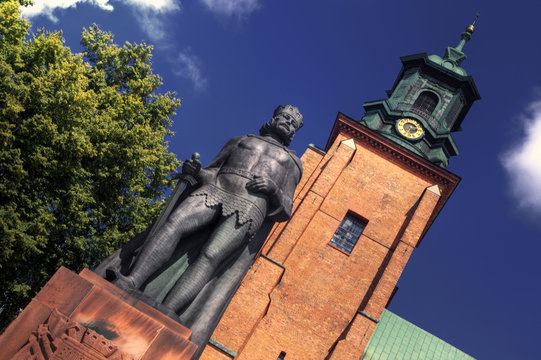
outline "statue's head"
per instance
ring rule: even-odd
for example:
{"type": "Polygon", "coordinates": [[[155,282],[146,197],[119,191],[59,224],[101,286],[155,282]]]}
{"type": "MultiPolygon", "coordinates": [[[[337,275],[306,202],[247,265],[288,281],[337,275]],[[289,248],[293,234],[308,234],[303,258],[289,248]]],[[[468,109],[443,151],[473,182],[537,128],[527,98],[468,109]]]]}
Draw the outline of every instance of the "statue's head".
{"type": "Polygon", "coordinates": [[[274,134],[279,138],[284,145],[289,146],[296,131],[303,126],[303,116],[296,107],[289,105],[280,105],[275,109],[273,118],[263,125],[260,131],[260,135],[267,135],[274,134]]]}

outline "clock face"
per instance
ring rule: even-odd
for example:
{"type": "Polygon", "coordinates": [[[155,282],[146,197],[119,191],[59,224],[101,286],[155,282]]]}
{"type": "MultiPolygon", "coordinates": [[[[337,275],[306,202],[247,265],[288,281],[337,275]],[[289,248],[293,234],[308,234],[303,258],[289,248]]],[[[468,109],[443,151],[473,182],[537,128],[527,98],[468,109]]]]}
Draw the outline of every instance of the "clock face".
{"type": "Polygon", "coordinates": [[[424,135],[424,131],[422,125],[416,120],[408,118],[401,118],[396,124],[397,131],[403,136],[408,139],[412,140],[416,140],[420,138],[424,135]]]}

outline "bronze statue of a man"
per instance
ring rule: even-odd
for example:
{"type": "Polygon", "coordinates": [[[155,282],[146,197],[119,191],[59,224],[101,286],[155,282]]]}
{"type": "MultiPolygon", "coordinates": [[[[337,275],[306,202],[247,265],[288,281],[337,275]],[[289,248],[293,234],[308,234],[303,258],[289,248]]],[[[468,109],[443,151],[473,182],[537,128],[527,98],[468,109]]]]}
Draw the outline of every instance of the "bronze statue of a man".
{"type": "Polygon", "coordinates": [[[120,287],[139,289],[149,277],[167,262],[182,239],[196,232],[211,228],[211,233],[197,257],[188,267],[165,298],[163,304],[178,313],[192,301],[210,279],[216,269],[237,250],[248,243],[266,218],[277,222],[289,220],[291,214],[294,191],[302,175],[302,166],[296,154],[287,148],[296,132],[303,124],[303,117],[295,106],[285,105],[277,108],[272,119],[261,127],[260,136],[252,135],[236,137],[230,140],[211,163],[202,170],[199,160],[186,160],[182,167],[182,173],[196,177],[199,186],[176,207],[167,220],[144,244],[130,272],[125,276],[115,271],[116,282],[120,287]]]}

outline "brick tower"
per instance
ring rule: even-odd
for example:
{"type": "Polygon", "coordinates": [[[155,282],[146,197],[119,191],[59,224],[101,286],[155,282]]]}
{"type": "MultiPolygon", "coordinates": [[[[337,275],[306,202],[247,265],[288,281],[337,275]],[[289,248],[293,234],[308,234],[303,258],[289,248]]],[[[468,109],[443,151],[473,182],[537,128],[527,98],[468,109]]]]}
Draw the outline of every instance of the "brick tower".
{"type": "Polygon", "coordinates": [[[364,103],[365,114],[359,122],[339,112],[324,151],[310,145],[302,157],[304,175],[296,191],[293,216],[289,222],[274,226],[260,255],[244,279],[223,316],[201,358],[250,360],[359,359],[382,313],[396,289],[396,284],[413,250],[419,243],[461,179],[445,169],[450,157],[459,153],[450,133],[460,129],[460,124],[474,101],[480,98],[473,79],[459,66],[465,58],[462,48],[474,31],[470,25],[462,35],[458,47],[447,47],[443,58],[435,55],[419,54],[401,58],[403,66],[386,99],[364,103]]]}

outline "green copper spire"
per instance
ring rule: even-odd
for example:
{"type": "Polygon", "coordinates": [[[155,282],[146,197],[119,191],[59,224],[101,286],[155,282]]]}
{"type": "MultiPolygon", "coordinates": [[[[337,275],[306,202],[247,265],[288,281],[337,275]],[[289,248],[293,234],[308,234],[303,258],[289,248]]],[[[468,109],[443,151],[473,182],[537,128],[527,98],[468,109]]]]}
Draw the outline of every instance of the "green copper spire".
{"type": "Polygon", "coordinates": [[[474,26],[478,19],[480,13],[478,13],[473,23],[467,27],[461,35],[461,39],[459,43],[455,48],[451,47],[446,47],[443,59],[437,55],[430,55],[428,59],[444,67],[461,75],[467,75],[466,71],[462,68],[460,66],[463,60],[466,59],[466,55],[462,51],[464,46],[471,38],[472,34],[474,30],[474,26]]]}
{"type": "Polygon", "coordinates": [[[467,41],[470,41],[475,22],[462,33],[460,43],[455,47],[447,47],[443,58],[436,55],[429,56],[423,53],[400,57],[403,66],[391,90],[387,91],[388,98],[363,103],[365,113],[359,122],[416,154],[443,168],[447,167],[450,157],[458,155],[459,151],[451,133],[461,130],[461,124],[474,101],[481,98],[473,80],[460,65],[466,57],[462,50],[467,41]]]}
{"type": "Polygon", "coordinates": [[[474,30],[474,26],[476,23],[479,17],[479,11],[476,15],[476,17],[471,25],[468,26],[465,31],[461,35],[461,40],[460,42],[455,49],[459,51],[462,51],[462,49],[466,42],[469,41],[474,30]]]}

